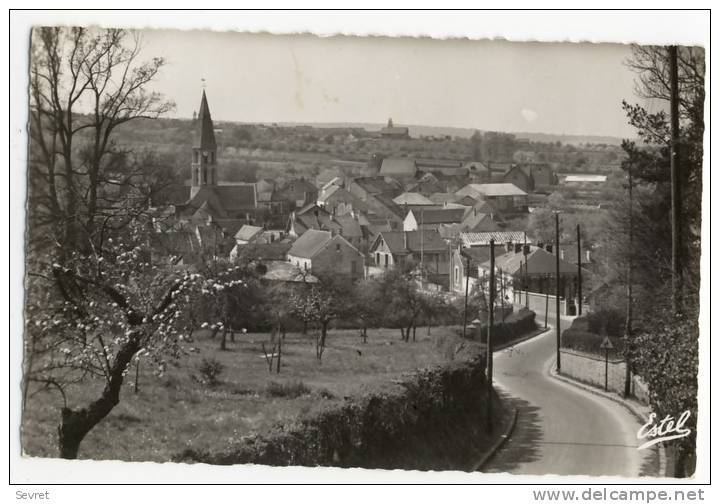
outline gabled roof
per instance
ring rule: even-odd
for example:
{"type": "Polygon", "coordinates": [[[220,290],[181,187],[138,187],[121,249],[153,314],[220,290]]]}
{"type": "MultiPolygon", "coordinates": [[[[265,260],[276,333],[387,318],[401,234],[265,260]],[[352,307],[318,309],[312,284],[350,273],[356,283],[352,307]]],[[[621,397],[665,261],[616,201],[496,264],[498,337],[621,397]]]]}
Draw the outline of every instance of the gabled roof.
{"type": "Polygon", "coordinates": [[[380,175],[391,176],[415,176],[417,171],[417,167],[414,160],[406,158],[384,158],[380,170],[380,175]]]}
{"type": "Polygon", "coordinates": [[[282,189],[275,191],[272,198],[273,201],[279,201],[290,200],[294,201],[303,198],[308,194],[314,194],[318,192],[317,188],[310,182],[304,179],[295,179],[288,181],[282,189]]]}
{"type": "Polygon", "coordinates": [[[469,184],[455,193],[459,196],[471,196],[475,195],[479,197],[485,196],[489,197],[510,196],[527,196],[526,192],[511,183],[491,183],[487,184],[469,184]]]}
{"type": "Polygon", "coordinates": [[[299,237],[292,245],[288,253],[288,255],[309,259],[315,256],[333,237],[331,232],[313,229],[309,229],[299,237]]]}
{"type": "Polygon", "coordinates": [[[441,224],[458,223],[462,222],[466,209],[464,208],[441,208],[437,209],[411,210],[415,218],[418,225],[429,224],[441,224]]]}
{"type": "Polygon", "coordinates": [[[489,214],[472,211],[466,215],[461,224],[463,229],[472,232],[490,232],[497,231],[499,228],[497,224],[489,214]]]}
{"type": "Polygon", "coordinates": [[[386,194],[397,195],[401,190],[400,184],[394,181],[390,182],[380,175],[375,177],[362,177],[354,179],[353,182],[363,188],[367,192],[374,195],[381,194],[386,194]]]}
{"type": "Polygon", "coordinates": [[[217,150],[214,132],[214,128],[210,113],[205,90],[203,90],[199,112],[197,118],[196,137],[193,146],[202,150],[217,150]]]}
{"type": "MultiPolygon", "coordinates": [[[[552,275],[556,274],[556,256],[548,252],[542,248],[531,246],[530,252],[527,256],[527,275],[552,275]]],[[[524,270],[525,256],[522,252],[517,252],[512,251],[495,258],[495,267],[510,275],[514,275],[519,273],[524,270]]],[[[560,274],[577,274],[577,266],[561,259],[559,262],[560,266],[560,274]]],[[[489,260],[481,265],[485,268],[490,268],[489,260]]]]}
{"type": "Polygon", "coordinates": [[[393,199],[393,202],[398,205],[434,205],[433,201],[418,193],[412,192],[405,192],[398,196],[393,199]]]}
{"type": "MultiPolygon", "coordinates": [[[[460,253],[462,256],[470,258],[472,264],[480,265],[490,260],[490,247],[475,247],[473,248],[461,248],[460,253]]],[[[495,244],[495,254],[496,258],[500,256],[504,253],[505,245],[503,244],[495,244]]]]}
{"type": "Polygon", "coordinates": [[[263,232],[263,228],[261,227],[244,224],[234,236],[236,240],[240,240],[249,241],[251,240],[263,232]]]}
{"type": "Polygon", "coordinates": [[[489,245],[490,240],[494,239],[496,244],[499,243],[503,244],[508,242],[517,243],[524,243],[526,237],[524,231],[498,231],[494,232],[465,232],[460,235],[464,247],[482,246],[489,245]]]}
{"type": "Polygon", "coordinates": [[[391,231],[379,233],[370,249],[372,251],[377,247],[381,240],[384,241],[392,253],[401,255],[410,253],[431,252],[442,252],[447,251],[447,244],[438,232],[434,230],[417,230],[415,231],[391,231]]]}

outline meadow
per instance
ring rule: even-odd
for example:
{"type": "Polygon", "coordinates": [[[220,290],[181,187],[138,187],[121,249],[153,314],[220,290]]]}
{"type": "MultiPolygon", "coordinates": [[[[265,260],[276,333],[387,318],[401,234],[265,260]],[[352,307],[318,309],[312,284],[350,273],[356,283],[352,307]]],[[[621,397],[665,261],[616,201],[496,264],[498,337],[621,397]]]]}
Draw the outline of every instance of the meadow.
{"type": "MultiPolygon", "coordinates": [[[[367,343],[363,343],[358,330],[332,330],[321,362],[315,358],[315,334],[309,330],[307,335],[288,333],[283,343],[280,373],[270,371],[262,345],[269,351],[269,335],[256,333],[238,334],[225,351],[220,350],[220,337],[212,338],[208,332],[198,334],[194,343],[195,351],[169,365],[163,377],[152,375],[150,364],[141,361],[135,393],[136,367],[132,366],[126,378],[119,405],[87,435],[80,448],[79,458],[164,462],[185,449],[219,450],[249,434],[267,432],[276,422],[286,422],[335,406],[347,398],[380,390],[392,390],[405,373],[421,368],[472,357],[480,351],[479,343],[461,339],[456,327],[424,327],[417,330],[417,342],[401,342],[398,330],[372,329],[368,331],[367,343]],[[200,370],[204,359],[222,364],[215,384],[206,383],[200,370]]],[[[22,441],[24,452],[27,456],[57,457],[57,431],[62,397],[54,390],[42,390],[29,399],[23,424],[22,441]]],[[[80,406],[94,399],[105,384],[101,381],[87,381],[66,390],[69,406],[80,406]]]]}

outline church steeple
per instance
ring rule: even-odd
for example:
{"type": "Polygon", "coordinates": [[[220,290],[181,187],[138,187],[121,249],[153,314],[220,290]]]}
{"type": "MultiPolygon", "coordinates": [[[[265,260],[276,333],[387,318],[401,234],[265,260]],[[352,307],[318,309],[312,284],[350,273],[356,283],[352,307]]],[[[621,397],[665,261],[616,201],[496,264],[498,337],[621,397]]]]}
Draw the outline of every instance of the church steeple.
{"type": "Polygon", "coordinates": [[[192,153],[192,163],[191,167],[192,175],[192,184],[191,197],[203,186],[213,186],[217,185],[217,173],[216,169],[217,161],[217,148],[214,133],[214,128],[205,91],[203,90],[200,107],[195,126],[196,129],[193,144],[192,153]]]}

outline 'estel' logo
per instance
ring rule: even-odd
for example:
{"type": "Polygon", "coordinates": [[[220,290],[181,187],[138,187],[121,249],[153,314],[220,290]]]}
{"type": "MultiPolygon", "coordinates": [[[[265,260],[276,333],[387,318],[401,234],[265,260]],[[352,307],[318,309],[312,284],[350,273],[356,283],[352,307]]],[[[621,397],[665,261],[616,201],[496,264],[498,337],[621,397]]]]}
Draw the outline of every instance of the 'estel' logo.
{"type": "Polygon", "coordinates": [[[638,447],[638,450],[648,448],[660,442],[686,437],[691,433],[691,429],[683,427],[691,415],[690,410],[685,410],[675,422],[675,418],[668,415],[658,423],[655,423],[656,413],[651,413],[647,422],[637,431],[637,439],[650,439],[638,447]]]}

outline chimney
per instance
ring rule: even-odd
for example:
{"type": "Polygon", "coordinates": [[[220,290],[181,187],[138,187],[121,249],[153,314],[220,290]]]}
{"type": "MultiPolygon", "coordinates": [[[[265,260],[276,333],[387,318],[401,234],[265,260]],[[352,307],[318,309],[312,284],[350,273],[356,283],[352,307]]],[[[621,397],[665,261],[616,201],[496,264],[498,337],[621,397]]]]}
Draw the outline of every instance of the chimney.
{"type": "Polygon", "coordinates": [[[553,252],[553,245],[551,244],[547,244],[545,247],[546,251],[552,254],[553,252]]]}
{"type": "Polygon", "coordinates": [[[505,245],[505,249],[506,253],[510,253],[513,249],[513,244],[511,241],[507,241],[505,245]]]}

